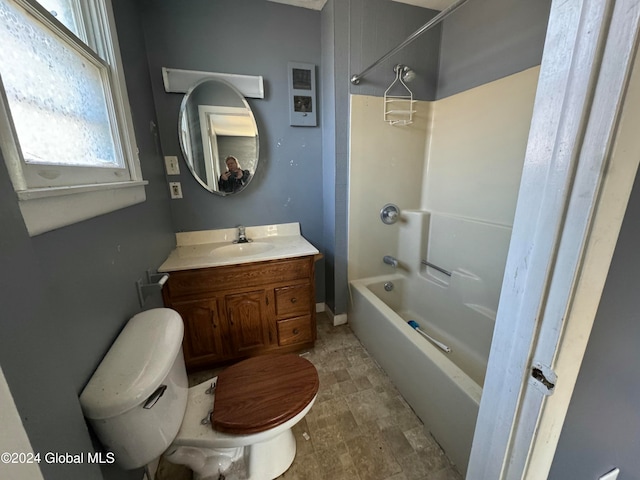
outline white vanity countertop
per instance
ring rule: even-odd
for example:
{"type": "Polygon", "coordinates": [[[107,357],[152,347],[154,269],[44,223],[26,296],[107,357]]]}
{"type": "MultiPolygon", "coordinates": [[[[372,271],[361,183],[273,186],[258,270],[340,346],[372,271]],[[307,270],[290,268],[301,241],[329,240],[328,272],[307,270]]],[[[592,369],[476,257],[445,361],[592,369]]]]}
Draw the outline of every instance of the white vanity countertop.
{"type": "Polygon", "coordinates": [[[177,245],[162,265],[158,268],[158,272],[166,272],[255,262],[312,255],[316,255],[320,252],[300,234],[300,228],[298,223],[283,224],[262,226],[246,226],[246,236],[252,242],[239,244],[232,242],[237,239],[238,228],[178,233],[176,235],[177,245]]]}

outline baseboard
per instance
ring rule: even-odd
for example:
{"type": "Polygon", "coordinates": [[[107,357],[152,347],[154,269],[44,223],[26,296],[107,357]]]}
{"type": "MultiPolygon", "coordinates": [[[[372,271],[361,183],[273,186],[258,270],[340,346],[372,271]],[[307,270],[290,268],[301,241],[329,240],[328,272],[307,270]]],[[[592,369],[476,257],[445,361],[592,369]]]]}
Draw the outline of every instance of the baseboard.
{"type": "Polygon", "coordinates": [[[347,315],[346,313],[342,314],[334,314],[334,313],[325,303],[325,308],[324,310],[327,314],[332,322],[333,326],[337,326],[347,324],[347,315]]]}
{"type": "Polygon", "coordinates": [[[316,313],[323,312],[325,311],[325,303],[316,303],[316,313]]]}

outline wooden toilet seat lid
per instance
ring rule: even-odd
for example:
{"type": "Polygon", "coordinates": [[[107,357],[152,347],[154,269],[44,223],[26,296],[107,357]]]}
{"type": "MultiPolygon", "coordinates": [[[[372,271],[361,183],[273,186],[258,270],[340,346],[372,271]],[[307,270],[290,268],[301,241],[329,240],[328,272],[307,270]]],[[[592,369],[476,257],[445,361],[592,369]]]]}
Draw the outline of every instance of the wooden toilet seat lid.
{"type": "Polygon", "coordinates": [[[266,355],[249,358],[227,368],[218,375],[213,412],[211,416],[212,426],[215,430],[233,434],[248,434],[262,432],[288,421],[302,411],[316,395],[319,387],[319,380],[317,371],[311,362],[293,353],[283,355],[266,355]]]}

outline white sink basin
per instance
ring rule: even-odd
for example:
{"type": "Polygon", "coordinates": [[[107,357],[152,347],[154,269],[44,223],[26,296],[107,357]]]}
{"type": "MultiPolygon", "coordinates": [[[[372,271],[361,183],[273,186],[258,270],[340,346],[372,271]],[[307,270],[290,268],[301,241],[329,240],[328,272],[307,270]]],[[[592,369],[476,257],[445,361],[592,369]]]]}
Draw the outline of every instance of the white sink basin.
{"type": "Polygon", "coordinates": [[[262,242],[253,242],[249,243],[241,243],[228,245],[216,248],[213,250],[212,255],[219,258],[228,258],[243,257],[261,254],[266,252],[274,248],[273,244],[262,242]]]}

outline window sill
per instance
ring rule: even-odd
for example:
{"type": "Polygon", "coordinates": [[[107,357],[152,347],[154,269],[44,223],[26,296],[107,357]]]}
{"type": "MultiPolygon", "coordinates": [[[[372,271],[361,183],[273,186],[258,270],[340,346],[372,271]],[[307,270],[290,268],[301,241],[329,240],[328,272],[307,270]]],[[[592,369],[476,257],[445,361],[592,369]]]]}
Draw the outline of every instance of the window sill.
{"type": "Polygon", "coordinates": [[[127,182],[77,186],[33,189],[17,191],[21,212],[30,236],[34,236],[139,203],[145,201],[146,197],[144,186],[149,183],[145,181],[129,181],[127,182]]]}

